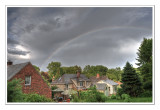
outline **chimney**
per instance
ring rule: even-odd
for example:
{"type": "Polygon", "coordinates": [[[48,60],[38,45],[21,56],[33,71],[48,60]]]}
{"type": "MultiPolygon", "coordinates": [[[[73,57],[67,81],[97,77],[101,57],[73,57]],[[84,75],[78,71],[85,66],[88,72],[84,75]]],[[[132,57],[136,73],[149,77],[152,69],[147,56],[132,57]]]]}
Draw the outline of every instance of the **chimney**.
{"type": "Polygon", "coordinates": [[[77,78],[81,77],[80,76],[80,71],[77,71],[77,78]]]}
{"type": "Polygon", "coordinates": [[[100,76],[98,72],[96,79],[97,78],[101,77],[100,76]]]}
{"type": "Polygon", "coordinates": [[[8,60],[7,62],[7,66],[12,65],[14,63],[12,61],[8,60]]]}

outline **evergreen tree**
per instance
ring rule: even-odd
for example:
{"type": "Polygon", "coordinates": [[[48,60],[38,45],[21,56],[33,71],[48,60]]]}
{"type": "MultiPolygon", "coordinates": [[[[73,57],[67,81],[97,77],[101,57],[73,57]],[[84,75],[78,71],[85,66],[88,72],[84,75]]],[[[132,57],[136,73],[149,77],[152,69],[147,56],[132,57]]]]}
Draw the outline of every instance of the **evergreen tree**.
{"type": "Polygon", "coordinates": [[[124,92],[125,93],[131,95],[129,96],[134,96],[134,97],[139,95],[142,91],[142,84],[140,78],[133,67],[132,66],[129,62],[127,62],[124,68],[124,72],[122,74],[122,81],[123,85],[122,83],[122,88],[124,92]]]}
{"type": "Polygon", "coordinates": [[[139,67],[140,72],[143,78],[143,88],[146,90],[152,91],[152,39],[147,39],[145,37],[141,45],[138,50],[137,54],[138,56],[137,60],[138,62],[137,64],[139,67]]]}

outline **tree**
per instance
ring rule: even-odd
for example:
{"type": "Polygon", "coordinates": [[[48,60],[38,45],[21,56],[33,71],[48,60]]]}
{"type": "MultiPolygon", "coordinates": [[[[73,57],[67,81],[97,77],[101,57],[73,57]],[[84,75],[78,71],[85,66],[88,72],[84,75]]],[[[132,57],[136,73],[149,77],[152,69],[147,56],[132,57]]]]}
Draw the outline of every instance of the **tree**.
{"type": "Polygon", "coordinates": [[[40,72],[40,68],[38,66],[34,65],[32,66],[39,72],[40,72]]]}
{"type": "Polygon", "coordinates": [[[147,39],[145,37],[139,48],[137,53],[138,57],[136,60],[138,61],[137,65],[139,66],[139,69],[141,73],[143,80],[143,85],[145,86],[143,86],[145,90],[149,90],[152,91],[152,39],[147,39]]]}
{"type": "Polygon", "coordinates": [[[120,67],[118,67],[116,68],[108,69],[107,73],[107,77],[110,79],[114,80],[115,81],[121,81],[121,77],[122,71],[120,67]]]}
{"type": "Polygon", "coordinates": [[[142,85],[141,80],[137,73],[136,74],[135,70],[129,62],[127,62],[124,68],[124,72],[122,74],[122,83],[123,83],[121,87],[122,87],[123,92],[131,96],[138,96],[142,91],[142,85]]]}
{"type": "MultiPolygon", "coordinates": [[[[48,64],[47,68],[49,71],[48,70],[50,79],[54,78],[52,77],[54,76],[59,73],[60,73],[60,71],[61,63],[59,62],[52,62],[48,64]]],[[[58,74],[57,77],[58,79],[58,74]]]]}
{"type": "Polygon", "coordinates": [[[22,102],[24,97],[23,98],[22,88],[22,84],[21,86],[22,80],[20,79],[15,79],[11,81],[8,81],[7,84],[7,102],[22,102]]]}

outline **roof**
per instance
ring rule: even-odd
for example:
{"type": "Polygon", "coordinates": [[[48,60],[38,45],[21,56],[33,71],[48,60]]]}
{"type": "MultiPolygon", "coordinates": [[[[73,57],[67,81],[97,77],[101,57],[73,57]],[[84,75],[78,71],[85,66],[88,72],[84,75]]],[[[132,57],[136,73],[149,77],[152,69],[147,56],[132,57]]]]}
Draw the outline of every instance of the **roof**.
{"type": "Polygon", "coordinates": [[[117,81],[115,82],[119,84],[118,85],[124,84],[119,81],[117,81]]]}
{"type": "Polygon", "coordinates": [[[104,82],[109,84],[112,85],[117,85],[119,84],[113,81],[114,80],[106,79],[108,80],[104,80],[104,82]]]}
{"type": "Polygon", "coordinates": [[[107,80],[108,79],[107,76],[100,76],[98,79],[96,76],[92,76],[91,78],[90,76],[90,79],[93,85],[96,85],[97,82],[101,80],[107,80]]]}
{"type": "Polygon", "coordinates": [[[20,71],[28,64],[31,62],[27,62],[25,63],[18,64],[12,65],[8,65],[7,68],[7,80],[9,80],[20,71]]]}
{"type": "Polygon", "coordinates": [[[72,79],[82,81],[86,80],[84,81],[89,81],[91,80],[87,78],[84,74],[80,74],[80,76],[81,77],[77,78],[77,74],[66,74],[62,75],[59,79],[57,79],[51,83],[54,84],[65,84],[74,83],[70,80],[72,79]]]}
{"type": "Polygon", "coordinates": [[[102,83],[97,83],[96,86],[97,90],[105,90],[107,86],[106,84],[102,83]]]}

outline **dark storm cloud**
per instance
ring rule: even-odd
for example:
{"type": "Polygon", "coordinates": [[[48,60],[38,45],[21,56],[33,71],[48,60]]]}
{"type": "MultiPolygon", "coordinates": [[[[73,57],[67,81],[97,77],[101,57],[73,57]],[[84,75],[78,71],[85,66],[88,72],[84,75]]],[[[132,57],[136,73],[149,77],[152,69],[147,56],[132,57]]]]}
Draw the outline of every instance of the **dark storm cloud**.
{"type": "MultiPolygon", "coordinates": [[[[23,53],[30,51],[31,53],[31,62],[39,66],[44,70],[47,65],[50,61],[61,61],[61,63],[67,66],[74,65],[79,64],[77,65],[83,66],[87,64],[94,64],[92,65],[101,64],[111,67],[122,66],[127,60],[135,62],[136,52],[138,47],[144,36],[145,37],[152,37],[152,8],[150,7],[102,7],[89,7],[91,8],[83,7],[21,7],[13,8],[9,7],[7,11],[7,20],[8,48],[14,48],[18,45],[23,45],[27,50],[23,53]]],[[[15,57],[17,63],[23,60],[15,57]]],[[[7,53],[14,53],[10,49],[7,53]]]]}

